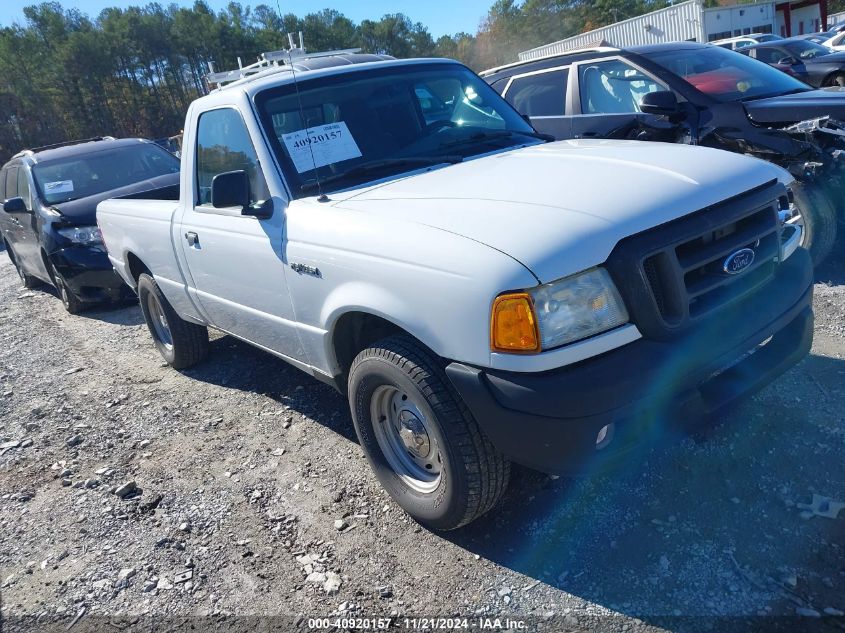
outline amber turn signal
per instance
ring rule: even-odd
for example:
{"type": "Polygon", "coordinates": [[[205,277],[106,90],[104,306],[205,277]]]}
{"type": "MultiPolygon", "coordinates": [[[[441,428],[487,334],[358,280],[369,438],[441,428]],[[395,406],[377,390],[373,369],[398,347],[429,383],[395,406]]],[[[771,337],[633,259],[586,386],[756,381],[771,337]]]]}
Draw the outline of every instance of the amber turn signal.
{"type": "Polygon", "coordinates": [[[503,294],[496,298],[493,304],[491,319],[491,349],[498,352],[521,353],[535,353],[540,351],[540,337],[531,297],[526,293],[503,294]]]}

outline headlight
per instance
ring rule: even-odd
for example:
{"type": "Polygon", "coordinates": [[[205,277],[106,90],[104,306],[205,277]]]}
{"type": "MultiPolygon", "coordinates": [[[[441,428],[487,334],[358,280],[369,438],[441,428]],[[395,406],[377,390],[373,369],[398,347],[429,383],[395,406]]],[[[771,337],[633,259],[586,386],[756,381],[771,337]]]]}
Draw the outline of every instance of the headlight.
{"type": "Polygon", "coordinates": [[[627,323],[629,316],[622,300],[607,271],[602,268],[594,268],[584,272],[522,292],[502,295],[494,302],[491,323],[491,348],[495,351],[530,353],[556,348],[606,331],[627,323]]]}
{"type": "Polygon", "coordinates": [[[103,243],[102,235],[98,226],[85,226],[81,227],[70,227],[57,229],[57,233],[74,243],[82,245],[95,245],[103,243]]]}

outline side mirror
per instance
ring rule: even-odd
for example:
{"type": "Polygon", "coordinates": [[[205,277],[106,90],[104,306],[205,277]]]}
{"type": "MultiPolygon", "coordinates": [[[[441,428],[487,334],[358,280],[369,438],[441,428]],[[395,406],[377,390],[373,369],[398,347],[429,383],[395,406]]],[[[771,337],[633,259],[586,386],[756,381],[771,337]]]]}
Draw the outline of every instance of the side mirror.
{"type": "Polygon", "coordinates": [[[267,200],[259,204],[250,205],[250,185],[248,173],[243,170],[237,170],[216,175],[212,180],[211,193],[211,203],[214,208],[240,208],[241,215],[265,219],[271,217],[273,209],[271,200],[267,200]]]}
{"type": "Polygon", "coordinates": [[[223,208],[240,207],[245,210],[249,205],[250,199],[250,190],[248,174],[243,170],[220,173],[214,177],[212,181],[211,194],[211,200],[213,208],[223,208]]]}
{"type": "Polygon", "coordinates": [[[20,197],[14,197],[7,200],[3,203],[3,210],[7,213],[28,213],[29,211],[26,206],[25,201],[20,197]]]}
{"type": "Polygon", "coordinates": [[[643,113],[655,115],[668,116],[677,114],[680,110],[679,103],[675,94],[670,91],[657,91],[645,94],[640,101],[640,109],[643,113]]]}
{"type": "Polygon", "coordinates": [[[778,64],[787,66],[791,66],[796,65],[799,63],[797,59],[793,57],[789,56],[782,59],[778,61],[778,64]]]}

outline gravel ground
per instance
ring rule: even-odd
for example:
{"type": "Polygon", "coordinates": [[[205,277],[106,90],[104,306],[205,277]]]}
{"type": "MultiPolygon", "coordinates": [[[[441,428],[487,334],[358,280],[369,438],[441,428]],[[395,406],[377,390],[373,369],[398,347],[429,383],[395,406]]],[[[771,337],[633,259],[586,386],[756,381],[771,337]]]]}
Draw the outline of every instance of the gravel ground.
{"type": "MultiPolygon", "coordinates": [[[[382,492],[357,445],[344,397],[278,360],[229,337],[214,337],[209,361],[182,374],[162,365],[135,305],[68,316],[57,299],[45,290],[24,291],[6,255],[0,257],[0,627],[7,631],[74,630],[245,630],[309,628],[308,617],[389,617],[462,616],[473,629],[485,624],[551,630],[611,630],[845,629],[845,542],[845,510],[833,519],[807,509],[816,495],[845,501],[845,275],[841,266],[822,270],[816,289],[816,339],[811,357],[701,437],[683,438],[645,450],[614,472],[577,480],[557,479],[517,469],[509,493],[494,512],[460,531],[436,535],[417,526],[382,492]]],[[[833,515],[835,504],[815,508],[833,515]]]]}

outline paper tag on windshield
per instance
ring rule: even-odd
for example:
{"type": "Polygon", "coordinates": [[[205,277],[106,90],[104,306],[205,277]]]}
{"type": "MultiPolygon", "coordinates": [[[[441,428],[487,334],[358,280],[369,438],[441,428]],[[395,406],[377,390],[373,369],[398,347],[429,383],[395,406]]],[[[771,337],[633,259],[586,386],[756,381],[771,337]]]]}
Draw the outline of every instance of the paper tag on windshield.
{"type": "Polygon", "coordinates": [[[282,139],[289,153],[298,173],[303,173],[317,168],[355,158],[362,157],[361,153],[345,122],[338,122],[309,128],[283,135],[282,139]]]}
{"type": "Polygon", "coordinates": [[[58,181],[46,183],[44,187],[45,191],[44,193],[48,195],[53,194],[69,193],[74,191],[73,180],[66,180],[64,181],[58,181]]]}

